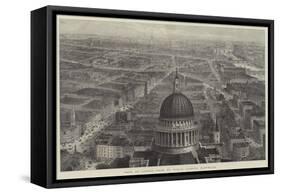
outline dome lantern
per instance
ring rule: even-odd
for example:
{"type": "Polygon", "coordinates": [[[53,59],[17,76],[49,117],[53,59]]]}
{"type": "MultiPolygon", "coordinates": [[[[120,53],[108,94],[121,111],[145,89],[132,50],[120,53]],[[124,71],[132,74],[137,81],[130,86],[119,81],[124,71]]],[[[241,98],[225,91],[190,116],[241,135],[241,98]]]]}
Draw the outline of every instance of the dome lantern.
{"type": "Polygon", "coordinates": [[[179,93],[180,91],[180,86],[178,74],[178,70],[176,67],[176,75],[174,81],[173,89],[173,93],[179,93]]]}

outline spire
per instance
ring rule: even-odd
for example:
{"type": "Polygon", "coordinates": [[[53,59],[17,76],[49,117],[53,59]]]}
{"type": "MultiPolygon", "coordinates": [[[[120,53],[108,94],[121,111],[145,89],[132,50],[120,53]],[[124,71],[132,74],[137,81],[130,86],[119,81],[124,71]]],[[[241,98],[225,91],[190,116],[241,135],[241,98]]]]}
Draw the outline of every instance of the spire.
{"type": "Polygon", "coordinates": [[[217,116],[216,114],[215,126],[213,134],[213,140],[215,144],[219,144],[220,142],[221,135],[220,130],[218,125],[217,116]]]}
{"type": "Polygon", "coordinates": [[[75,112],[74,105],[71,110],[70,117],[70,123],[71,127],[74,127],[76,124],[75,112]]]}
{"type": "Polygon", "coordinates": [[[176,68],[176,73],[174,81],[173,92],[175,93],[179,92],[179,81],[178,72],[178,68],[176,68]]]}
{"type": "Polygon", "coordinates": [[[217,122],[217,117],[216,115],[215,123],[215,127],[214,131],[215,131],[219,132],[218,121],[217,122]]]}
{"type": "Polygon", "coordinates": [[[176,68],[176,74],[175,78],[178,78],[178,68],[176,68]]]}

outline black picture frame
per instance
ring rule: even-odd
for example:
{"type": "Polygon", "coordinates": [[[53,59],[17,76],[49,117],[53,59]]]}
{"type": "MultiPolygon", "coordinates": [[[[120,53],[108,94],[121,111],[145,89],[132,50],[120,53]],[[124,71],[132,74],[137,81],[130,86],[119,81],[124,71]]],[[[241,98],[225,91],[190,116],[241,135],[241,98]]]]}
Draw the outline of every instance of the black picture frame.
{"type": "Polygon", "coordinates": [[[175,180],[236,176],[247,175],[270,174],[274,174],[274,20],[269,20],[253,19],[222,17],[191,15],[129,11],[99,9],[66,7],[56,6],[47,6],[31,12],[31,182],[38,185],[48,188],[112,184],[175,180]],[[226,170],[180,173],[163,174],[139,175],[116,177],[71,179],[65,180],[56,180],[56,102],[56,14],[83,16],[96,16],[137,19],[175,21],[203,23],[218,24],[244,25],[251,26],[260,26],[268,28],[268,91],[268,168],[259,168],[232,170],[226,170]]]}

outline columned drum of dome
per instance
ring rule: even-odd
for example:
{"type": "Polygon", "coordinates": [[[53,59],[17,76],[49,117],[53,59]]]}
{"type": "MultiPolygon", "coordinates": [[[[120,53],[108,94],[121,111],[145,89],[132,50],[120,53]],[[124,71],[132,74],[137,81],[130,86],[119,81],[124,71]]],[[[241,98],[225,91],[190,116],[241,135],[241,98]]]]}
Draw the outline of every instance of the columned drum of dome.
{"type": "Polygon", "coordinates": [[[185,95],[180,92],[179,87],[179,79],[178,74],[176,71],[173,93],[164,99],[160,109],[159,125],[157,129],[155,129],[154,140],[154,149],[158,152],[166,154],[179,154],[196,151],[198,149],[199,137],[199,126],[197,121],[195,120],[193,107],[191,102],[185,95]]]}
{"type": "Polygon", "coordinates": [[[174,121],[160,120],[159,128],[155,130],[155,134],[154,147],[157,152],[163,153],[174,154],[178,154],[195,151],[198,147],[199,136],[198,125],[195,120],[185,121],[174,121]]]}

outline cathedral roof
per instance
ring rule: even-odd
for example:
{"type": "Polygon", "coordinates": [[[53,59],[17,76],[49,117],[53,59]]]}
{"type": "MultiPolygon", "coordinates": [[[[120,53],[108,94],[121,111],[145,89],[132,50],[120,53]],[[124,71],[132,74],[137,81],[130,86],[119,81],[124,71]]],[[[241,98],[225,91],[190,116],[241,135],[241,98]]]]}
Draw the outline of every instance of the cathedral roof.
{"type": "Polygon", "coordinates": [[[161,106],[160,111],[160,119],[186,119],[194,116],[194,113],[192,104],[188,98],[183,94],[179,92],[175,93],[173,93],[167,97],[166,97],[161,106]]]}

